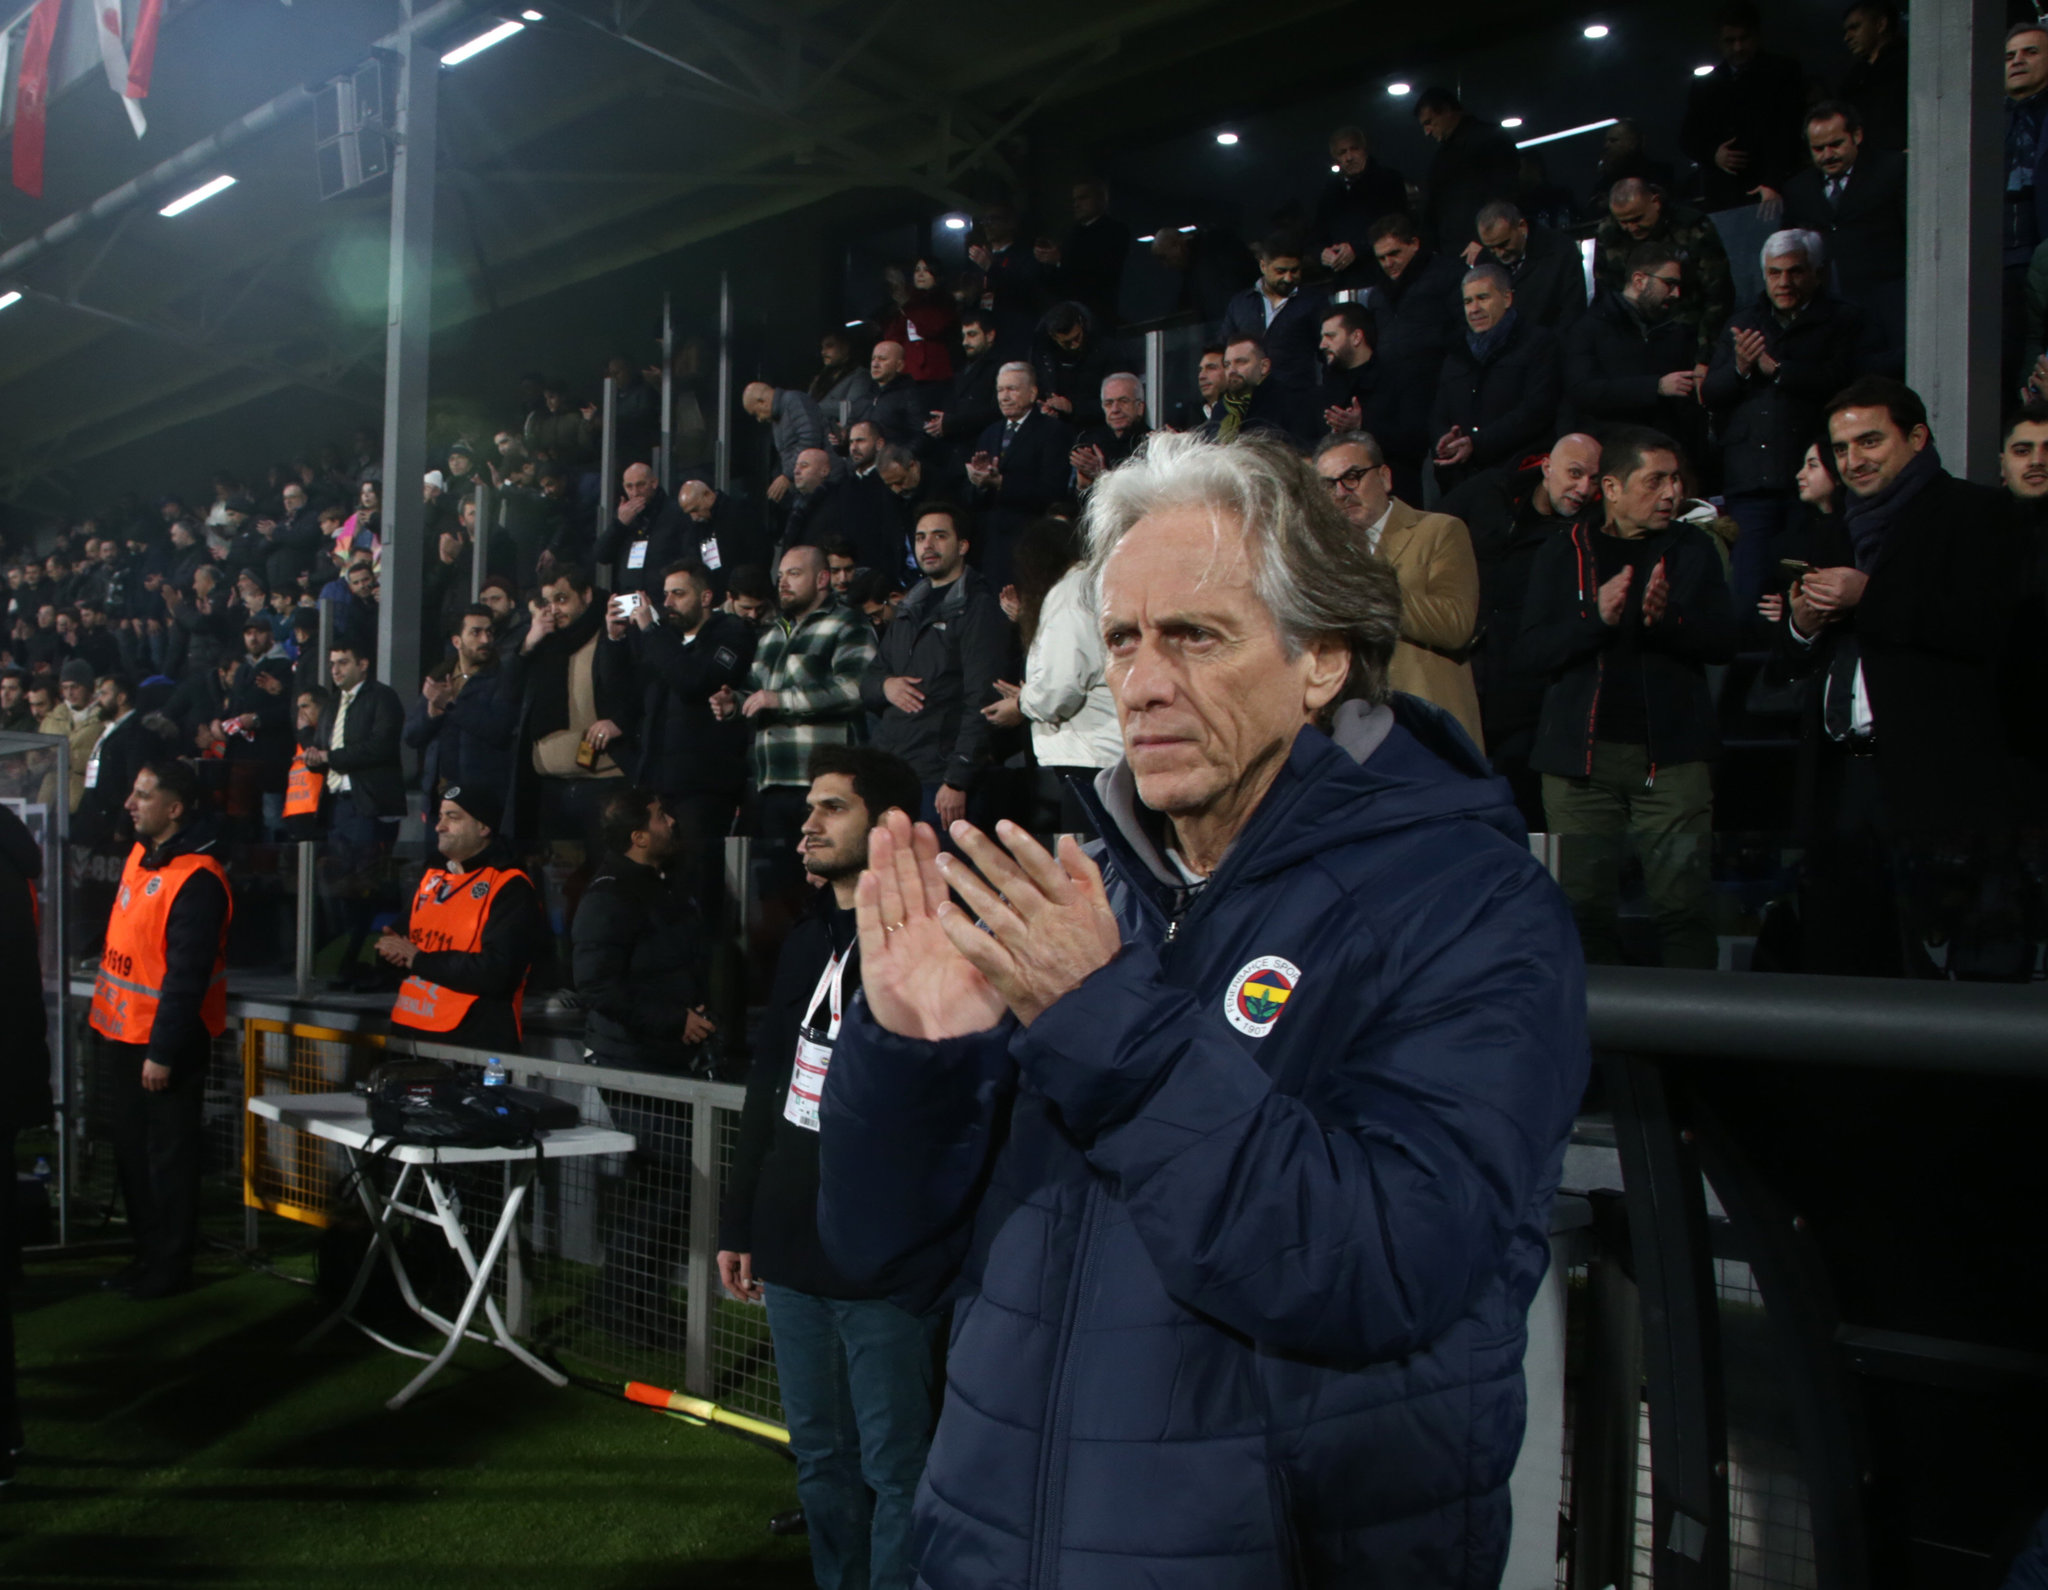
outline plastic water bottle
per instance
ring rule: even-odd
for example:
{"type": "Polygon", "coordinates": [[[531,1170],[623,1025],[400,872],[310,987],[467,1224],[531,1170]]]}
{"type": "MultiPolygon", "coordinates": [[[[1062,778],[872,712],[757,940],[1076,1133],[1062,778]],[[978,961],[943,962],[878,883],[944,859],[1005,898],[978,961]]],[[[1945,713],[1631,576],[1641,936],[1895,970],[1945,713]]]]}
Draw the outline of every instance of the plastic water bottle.
{"type": "Polygon", "coordinates": [[[483,1086],[502,1086],[509,1082],[509,1074],[498,1058],[491,1056],[483,1074],[483,1086]]]}

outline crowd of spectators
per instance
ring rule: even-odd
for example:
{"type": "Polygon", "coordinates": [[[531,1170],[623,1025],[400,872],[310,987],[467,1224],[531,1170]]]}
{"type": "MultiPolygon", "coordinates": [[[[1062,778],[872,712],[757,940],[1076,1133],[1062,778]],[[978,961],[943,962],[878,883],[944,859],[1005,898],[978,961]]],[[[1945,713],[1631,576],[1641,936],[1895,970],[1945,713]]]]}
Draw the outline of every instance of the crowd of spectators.
{"type": "MultiPolygon", "coordinates": [[[[2012,429],[2003,483],[1953,484],[1972,528],[1919,530],[1921,487],[1942,475],[1915,396],[1904,389],[1904,36],[1887,0],[1856,0],[1844,17],[1850,65],[1833,82],[1767,49],[1753,8],[1721,14],[1721,63],[1690,88],[1679,177],[1628,122],[1609,130],[1595,193],[1561,199],[1493,124],[1441,88],[1418,95],[1414,115],[1436,151],[1418,183],[1384,164],[1355,126],[1330,135],[1330,177],[1247,248],[1221,227],[1133,236],[1101,180],[1076,181],[1066,229],[1033,235],[1005,203],[978,215],[961,273],[921,257],[889,269],[866,320],[822,337],[817,371],[763,373],[739,397],[763,466],[729,490],[686,463],[661,490],[659,373],[613,357],[616,479],[599,479],[599,407],[565,380],[527,379],[494,434],[448,438],[421,484],[385,482],[373,437],[148,505],[127,502],[63,527],[8,563],[0,725],[68,736],[75,838],[118,852],[132,769],[163,751],[196,758],[234,838],[328,837],[338,873],[361,879],[387,856],[408,809],[431,819],[441,788],[491,784],[520,853],[549,865],[550,912],[563,932],[604,840],[606,794],[645,788],[681,826],[697,903],[714,903],[713,842],[746,831],[790,883],[811,756],[821,744],[873,743],[917,771],[926,818],[1073,820],[1060,783],[1118,756],[1075,526],[1092,490],[1159,426],[1208,436],[1279,435],[1308,454],[1361,535],[1400,573],[1405,616],[1394,681],[1448,711],[1510,781],[1530,826],[1567,837],[1566,880],[1596,954],[1611,956],[1623,840],[1634,838],[1664,961],[1715,964],[1706,888],[1717,757],[1733,697],[1774,702],[1789,740],[1806,735],[1797,797],[1773,815],[1785,833],[1992,844],[2039,811],[2048,733],[2026,670],[2043,622],[2036,407],[2012,429]],[[1176,309],[1204,330],[1188,402],[1162,404],[1123,312],[1127,266],[1145,256],[1179,280],[1176,309]],[[381,568],[402,553],[423,568],[422,679],[383,679],[376,667],[381,568]],[[1757,298],[1739,304],[1718,211],[1769,216],[1757,298]],[[386,543],[384,491],[421,490],[426,531],[413,549],[386,543]]],[[[2022,25],[2008,39],[2008,284],[2015,349],[2042,348],[2032,189],[2048,32],[2022,25]]],[[[352,884],[345,977],[361,977],[376,891],[352,884]]],[[[1932,905],[1905,940],[1942,960],[1947,931],[1932,905]]],[[[2048,372],[2012,355],[2007,389],[2018,404],[2048,372]]],[[[1778,964],[1833,964],[1798,933],[1778,964]]]]}

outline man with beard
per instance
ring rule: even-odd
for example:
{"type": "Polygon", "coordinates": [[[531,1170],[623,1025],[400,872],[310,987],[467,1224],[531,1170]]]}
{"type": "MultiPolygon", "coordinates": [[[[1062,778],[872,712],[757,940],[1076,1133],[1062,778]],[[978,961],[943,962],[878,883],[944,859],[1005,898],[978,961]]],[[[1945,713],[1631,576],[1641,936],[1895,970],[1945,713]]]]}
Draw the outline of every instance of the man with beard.
{"type": "Polygon", "coordinates": [[[1704,411],[1696,394],[1701,383],[1695,369],[1697,334],[1676,313],[1684,302],[1685,272],[1677,254],[1666,243],[1639,243],[1628,253],[1625,283],[1618,294],[1604,292],[1564,336],[1565,390],[1571,423],[1589,427],[1619,423],[1648,425],[1664,431],[1688,447],[1688,456],[1699,457],[1705,436],[1704,411]]]}
{"type": "Polygon", "coordinates": [[[1588,308],[1583,263],[1576,243],[1567,235],[1549,227],[1533,226],[1516,205],[1499,199],[1480,210],[1476,219],[1478,246],[1467,255],[1474,265],[1489,260],[1507,271],[1523,316],[1562,335],[1588,308]]]}
{"type": "Polygon", "coordinates": [[[523,1037],[521,1000],[544,927],[535,889],[498,833],[503,807],[495,788],[451,785],[440,802],[435,830],[442,865],[429,866],[412,896],[403,927],[387,925],[376,947],[380,958],[407,971],[390,1015],[392,1034],[498,1052],[519,1052],[523,1037]]]}
{"type": "Polygon", "coordinates": [[[710,704],[718,692],[737,690],[745,681],[755,653],[759,633],[746,621],[717,609],[712,576],[702,564],[684,559],[661,570],[661,608],[643,602],[624,620],[607,615],[605,651],[621,651],[626,661],[620,672],[644,683],[624,754],[637,784],[654,792],[689,844],[701,847],[691,855],[702,897],[710,900],[716,851],[730,831],[746,785],[746,732],[739,719],[720,720],[710,704]]]}
{"type": "Polygon", "coordinates": [[[429,674],[406,721],[403,743],[422,753],[421,788],[425,813],[437,813],[443,785],[483,786],[506,792],[513,783],[516,712],[499,691],[499,667],[492,609],[479,604],[464,608],[449,641],[456,658],[451,670],[429,674]]]}
{"type": "Polygon", "coordinates": [[[1210,344],[1201,350],[1195,372],[1197,399],[1192,403],[1184,399],[1174,404],[1169,412],[1167,428],[1175,431],[1200,430],[1213,419],[1222,400],[1226,373],[1225,350],[1222,344],[1210,344]]]}
{"type": "Polygon", "coordinates": [[[1224,315],[1223,331],[1227,341],[1246,334],[1255,337],[1268,349],[1274,380],[1294,394],[1311,394],[1319,383],[1318,337],[1329,295],[1321,288],[1301,288],[1303,246],[1289,234],[1274,234],[1257,244],[1259,279],[1232,299],[1224,315]]]}
{"type": "Polygon", "coordinates": [[[1407,501],[1420,501],[1422,459],[1427,446],[1427,410],[1432,392],[1416,382],[1403,380],[1389,362],[1375,356],[1379,332],[1375,314],[1359,303],[1331,304],[1322,323],[1321,350],[1325,362],[1320,399],[1324,424],[1330,434],[1363,431],[1374,437],[1393,472],[1393,494],[1407,501]]]}
{"type": "Polygon", "coordinates": [[[1210,439],[1227,442],[1245,434],[1263,433],[1303,450],[1312,444],[1320,427],[1305,402],[1297,401],[1297,395],[1271,379],[1272,365],[1263,342],[1247,333],[1234,335],[1225,345],[1224,393],[1199,433],[1210,439]]]}
{"type": "Polygon", "coordinates": [[[1480,577],[1479,643],[1472,659],[1488,755],[1496,772],[1507,778],[1532,832],[1545,827],[1540,778],[1528,766],[1548,678],[1516,667],[1514,654],[1534,563],[1542,548],[1571,525],[1599,492],[1601,444],[1588,434],[1560,436],[1540,463],[1509,475],[1492,472],[1476,476],[1440,501],[1440,511],[1467,524],[1480,577]]]}
{"type": "Polygon", "coordinates": [[[2022,529],[2027,574],[2001,673],[2001,686],[2021,796],[2022,823],[2037,825],[2048,819],[2048,649],[2041,644],[2042,629],[2048,625],[2048,404],[2032,403],[2017,411],[2009,421],[2001,459],[2002,476],[2022,529]]]}
{"type": "Polygon", "coordinates": [[[910,1514],[931,1434],[934,1315],[915,1315],[891,1300],[889,1277],[851,1281],[827,1257],[818,1235],[820,1095],[848,1002],[861,984],[854,909],[857,882],[868,861],[868,833],[892,810],[908,814],[919,801],[919,780],[899,759],[873,748],[823,747],[813,754],[802,835],[805,872],[830,888],[785,941],[752,1071],[719,1239],[719,1279],[739,1302],[766,1302],[814,1571],[819,1585],[904,1585],[910,1582],[910,1514]]]}
{"type": "Polygon", "coordinates": [[[518,703],[522,717],[520,743],[528,747],[530,771],[539,778],[538,834],[545,840],[582,839],[593,854],[597,804],[604,783],[624,777],[612,752],[631,716],[635,681],[619,667],[611,649],[599,647],[604,624],[587,575],[576,567],[564,567],[542,589],[523,642],[505,657],[498,689],[507,703],[518,703]]]}
{"type": "Polygon", "coordinates": [[[969,812],[969,796],[987,763],[990,726],[980,710],[996,698],[995,684],[1010,657],[1012,631],[993,590],[965,563],[968,546],[964,512],[951,504],[931,503],[919,511],[912,543],[923,578],[906,596],[862,676],[862,700],[876,720],[871,743],[903,759],[917,773],[924,792],[919,819],[949,825],[969,812]]]}
{"type": "Polygon", "coordinates": [[[722,693],[713,704],[722,720],[736,712],[754,729],[751,753],[755,799],[754,832],[763,842],[764,860],[786,880],[805,815],[808,764],[819,745],[852,743],[860,729],[863,675],[874,654],[874,631],[864,617],[832,599],[828,564],[821,549],[808,545],[788,548],[779,562],[777,582],[777,616],[759,642],[742,692],[722,693]]]}
{"type": "Polygon", "coordinates": [[[954,374],[944,408],[930,411],[923,426],[927,436],[944,444],[947,472],[961,472],[978,436],[1001,419],[996,400],[996,379],[1001,360],[996,350],[997,324],[994,312],[971,306],[960,314],[958,329],[964,360],[954,374]]]}

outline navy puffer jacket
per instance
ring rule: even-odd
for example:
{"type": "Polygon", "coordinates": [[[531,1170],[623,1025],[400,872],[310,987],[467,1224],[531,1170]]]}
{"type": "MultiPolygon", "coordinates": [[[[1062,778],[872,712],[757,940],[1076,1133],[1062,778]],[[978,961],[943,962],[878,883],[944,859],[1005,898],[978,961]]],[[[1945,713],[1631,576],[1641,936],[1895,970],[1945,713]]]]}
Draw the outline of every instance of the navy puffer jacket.
{"type": "Polygon", "coordinates": [[[1444,713],[1403,696],[1392,710],[1347,706],[1336,739],[1305,729],[1277,781],[1209,883],[1194,894],[1177,887],[1122,767],[1102,776],[1098,821],[1124,952],[1034,1022],[933,1045],[883,1033],[857,1000],[838,1043],[824,1091],[820,1224],[829,1252],[852,1274],[902,1262],[958,1297],[944,1407],[917,1505],[916,1548],[923,1584],[945,1590],[1269,1589],[1290,1584],[1440,1590],[1496,1584],[1508,1540],[1508,1481],[1523,1431],[1525,1312],[1547,1262],[1547,1215],[1588,1063],[1581,958],[1563,899],[1529,854],[1507,789],[1444,713]]]}

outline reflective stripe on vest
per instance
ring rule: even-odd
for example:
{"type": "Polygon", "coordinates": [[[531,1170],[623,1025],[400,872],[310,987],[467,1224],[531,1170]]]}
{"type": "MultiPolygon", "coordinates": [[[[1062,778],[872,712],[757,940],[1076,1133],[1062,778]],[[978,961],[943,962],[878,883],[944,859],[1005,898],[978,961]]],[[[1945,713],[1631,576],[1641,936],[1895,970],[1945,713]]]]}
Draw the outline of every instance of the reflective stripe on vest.
{"type": "MultiPolygon", "coordinates": [[[[526,876],[518,868],[489,868],[458,874],[437,867],[426,872],[412,902],[407,931],[408,940],[422,952],[478,953],[493,902],[500,889],[510,880],[526,876]]],[[[454,1031],[482,996],[456,991],[411,974],[401,986],[391,1014],[393,1025],[442,1034],[454,1031]]],[[[515,1031],[523,1035],[521,1012],[524,976],[510,999],[515,1031]]]]}
{"type": "Polygon", "coordinates": [[[303,747],[295,753],[288,774],[283,810],[285,817],[316,815],[325,782],[325,771],[309,769],[305,764],[303,747]]]}
{"type": "Polygon", "coordinates": [[[138,841],[129,855],[108,923],[104,949],[91,1003],[90,1026],[116,1042],[147,1043],[151,1037],[167,970],[165,947],[169,912],[187,880],[205,871],[219,879],[229,901],[208,987],[201,1001],[200,1020],[210,1036],[219,1037],[226,1027],[225,944],[234,906],[224,869],[212,855],[181,854],[154,871],[141,866],[146,847],[138,841]]]}

